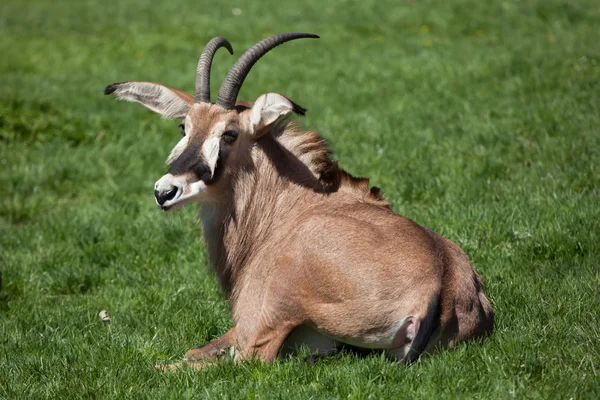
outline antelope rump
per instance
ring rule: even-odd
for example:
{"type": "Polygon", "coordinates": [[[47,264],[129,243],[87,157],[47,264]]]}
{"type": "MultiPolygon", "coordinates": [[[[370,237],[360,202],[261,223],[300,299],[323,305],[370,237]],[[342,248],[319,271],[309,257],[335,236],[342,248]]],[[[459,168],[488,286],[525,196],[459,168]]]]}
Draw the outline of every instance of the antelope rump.
{"type": "Polygon", "coordinates": [[[114,94],[120,99],[137,102],[167,118],[179,119],[182,137],[168,156],[169,170],[155,183],[154,192],[157,203],[164,212],[195,201],[201,204],[199,213],[211,263],[231,304],[234,326],[220,338],[186,352],[187,366],[200,367],[217,361],[224,354],[232,354],[237,361],[255,357],[271,362],[280,354],[306,344],[313,352],[330,352],[345,344],[367,349],[381,349],[399,361],[412,362],[422,354],[440,348],[450,348],[460,341],[483,338],[493,330],[494,316],[479,276],[457,244],[410,220],[394,213],[378,188],[370,187],[368,179],[355,178],[337,166],[324,140],[317,132],[303,130],[291,115],[303,115],[306,110],[285,96],[275,93],[262,94],[254,103],[237,102],[237,95],[252,66],[268,51],[289,40],[319,37],[305,33],[282,33],[264,39],[246,51],[229,71],[221,86],[216,103],[210,101],[210,70],[214,53],[223,46],[233,55],[231,44],[221,36],[211,39],[198,62],[195,96],[157,83],[130,81],[108,85],[104,94],[114,94]]]}

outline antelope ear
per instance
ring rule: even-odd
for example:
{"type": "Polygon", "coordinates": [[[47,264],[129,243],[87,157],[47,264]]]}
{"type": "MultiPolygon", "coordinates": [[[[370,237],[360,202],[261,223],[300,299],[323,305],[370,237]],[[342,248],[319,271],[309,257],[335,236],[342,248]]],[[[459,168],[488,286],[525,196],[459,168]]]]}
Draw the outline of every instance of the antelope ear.
{"type": "Polygon", "coordinates": [[[161,115],[166,118],[184,118],[194,102],[194,97],[187,93],[157,83],[147,82],[128,81],[109,85],[104,90],[104,95],[115,94],[118,99],[140,103],[151,110],[161,115]]]}
{"type": "Polygon", "coordinates": [[[277,120],[280,116],[285,115],[291,112],[294,112],[300,115],[305,115],[307,109],[305,109],[284,96],[276,93],[269,93],[260,96],[253,105],[250,111],[250,124],[253,134],[258,135],[264,132],[264,128],[265,128],[277,120]]]}

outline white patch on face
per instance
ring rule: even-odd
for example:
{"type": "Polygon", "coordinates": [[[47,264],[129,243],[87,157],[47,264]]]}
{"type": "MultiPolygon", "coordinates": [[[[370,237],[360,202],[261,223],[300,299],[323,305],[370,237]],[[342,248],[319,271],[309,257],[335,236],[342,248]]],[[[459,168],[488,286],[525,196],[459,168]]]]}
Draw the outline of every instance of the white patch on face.
{"type": "Polygon", "coordinates": [[[189,139],[187,135],[181,139],[172,150],[166,161],[166,163],[170,165],[171,164],[182,154],[186,147],[189,141],[189,139]]]}
{"type": "Polygon", "coordinates": [[[189,136],[193,129],[193,125],[189,116],[186,116],[184,123],[184,128],[186,136],[189,136]]]}
{"type": "Polygon", "coordinates": [[[214,174],[214,172],[218,158],[220,147],[220,140],[223,133],[225,129],[225,122],[217,122],[214,126],[209,136],[205,141],[202,147],[202,152],[203,156],[207,163],[211,171],[211,178],[214,174]]]}
{"type": "Polygon", "coordinates": [[[185,135],[176,145],[172,150],[166,161],[166,164],[171,165],[182,153],[185,149],[189,142],[190,133],[191,133],[193,129],[193,125],[189,116],[186,116],[184,123],[184,127],[185,135]]]}
{"type": "Polygon", "coordinates": [[[191,175],[174,176],[171,174],[166,174],[155,184],[154,189],[161,192],[169,191],[175,188],[177,191],[175,196],[171,199],[165,202],[162,206],[163,210],[168,210],[181,207],[191,201],[203,201],[207,200],[206,195],[206,185],[202,180],[197,180],[191,175]]]}

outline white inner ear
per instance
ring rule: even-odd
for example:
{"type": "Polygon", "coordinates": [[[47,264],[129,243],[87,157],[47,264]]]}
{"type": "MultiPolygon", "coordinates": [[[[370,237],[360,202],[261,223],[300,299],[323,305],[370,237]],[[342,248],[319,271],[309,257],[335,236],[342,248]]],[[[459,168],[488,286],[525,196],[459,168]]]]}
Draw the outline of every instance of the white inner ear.
{"type": "Polygon", "coordinates": [[[207,163],[210,169],[211,173],[211,177],[214,176],[214,172],[218,158],[220,147],[220,140],[223,133],[225,129],[225,122],[219,122],[214,125],[212,130],[209,136],[205,141],[202,147],[202,152],[203,156],[207,163]]]}
{"type": "Polygon", "coordinates": [[[277,120],[281,115],[285,115],[293,110],[293,104],[285,97],[275,93],[269,93],[260,96],[254,104],[251,111],[250,120],[254,133],[258,129],[267,126],[277,120]]]}
{"type": "Polygon", "coordinates": [[[187,103],[174,92],[168,88],[158,84],[147,82],[128,82],[120,84],[114,92],[119,99],[133,102],[137,102],[143,105],[166,118],[183,118],[187,113],[191,106],[187,103]]]}

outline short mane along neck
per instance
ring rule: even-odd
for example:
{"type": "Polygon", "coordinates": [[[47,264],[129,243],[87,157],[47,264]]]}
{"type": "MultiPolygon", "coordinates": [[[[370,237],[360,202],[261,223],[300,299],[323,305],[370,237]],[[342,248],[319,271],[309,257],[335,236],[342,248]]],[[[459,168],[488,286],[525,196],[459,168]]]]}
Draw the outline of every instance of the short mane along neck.
{"type": "Polygon", "coordinates": [[[258,250],[254,243],[265,243],[272,233],[293,230],[295,220],[308,210],[323,204],[359,202],[389,208],[389,204],[377,187],[370,188],[368,179],[355,178],[338,167],[337,162],[331,159],[331,152],[322,136],[316,132],[302,130],[296,121],[285,118],[272,126],[268,132],[253,144],[248,168],[236,174],[228,193],[224,194],[223,201],[202,205],[200,216],[202,221],[211,263],[216,270],[225,292],[231,297],[232,284],[252,261],[254,256],[253,251],[258,250]]]}

